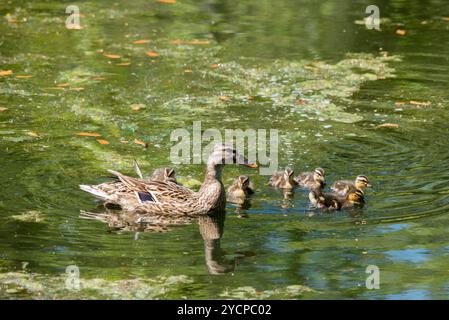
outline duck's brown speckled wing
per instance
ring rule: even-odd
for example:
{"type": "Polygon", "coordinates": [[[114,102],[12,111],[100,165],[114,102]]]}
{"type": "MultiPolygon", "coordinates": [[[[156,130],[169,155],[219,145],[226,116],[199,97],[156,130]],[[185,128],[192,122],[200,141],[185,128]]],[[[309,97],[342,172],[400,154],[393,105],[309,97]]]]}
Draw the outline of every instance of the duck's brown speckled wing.
{"type": "Polygon", "coordinates": [[[355,186],[353,181],[347,180],[339,180],[341,181],[337,181],[329,188],[333,191],[337,193],[342,196],[343,196],[347,195],[349,191],[355,189],[355,186]]]}

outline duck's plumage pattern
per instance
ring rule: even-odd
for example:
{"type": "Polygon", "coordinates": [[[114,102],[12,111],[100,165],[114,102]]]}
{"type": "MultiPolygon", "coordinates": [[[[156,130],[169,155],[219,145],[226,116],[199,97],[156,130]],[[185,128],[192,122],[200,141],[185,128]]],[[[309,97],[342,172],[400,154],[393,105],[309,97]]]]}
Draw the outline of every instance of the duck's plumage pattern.
{"type": "Polygon", "coordinates": [[[294,179],[294,174],[293,170],[287,167],[286,169],[282,171],[278,171],[273,174],[269,181],[269,185],[276,188],[285,189],[292,189],[297,186],[297,182],[294,179]]]}

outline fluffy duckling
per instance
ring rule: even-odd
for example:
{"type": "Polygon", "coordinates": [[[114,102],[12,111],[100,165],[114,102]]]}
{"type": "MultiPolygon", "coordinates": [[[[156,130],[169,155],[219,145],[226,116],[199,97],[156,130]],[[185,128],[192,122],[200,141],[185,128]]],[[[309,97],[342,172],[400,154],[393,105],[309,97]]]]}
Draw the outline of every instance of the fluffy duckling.
{"type": "Polygon", "coordinates": [[[308,189],[314,188],[318,183],[322,189],[325,185],[325,173],[324,169],[320,168],[316,168],[313,172],[306,172],[302,173],[296,177],[295,176],[295,181],[301,186],[308,189]]]}
{"type": "MultiPolygon", "coordinates": [[[[151,176],[147,179],[151,181],[168,181],[172,182],[177,183],[176,177],[175,176],[175,172],[173,168],[165,167],[167,168],[161,168],[155,169],[151,176]]],[[[134,160],[134,164],[133,165],[136,172],[140,179],[145,179],[138,164],[136,160],[134,160]]]]}
{"type": "Polygon", "coordinates": [[[368,178],[364,175],[358,175],[355,180],[356,181],[344,180],[338,181],[334,183],[331,187],[331,190],[337,193],[342,196],[346,196],[348,193],[357,190],[364,191],[365,188],[367,188],[371,187],[371,183],[370,185],[369,182],[368,178]]]}
{"type": "Polygon", "coordinates": [[[150,180],[155,181],[168,181],[172,182],[177,183],[177,181],[175,175],[175,170],[172,168],[167,167],[165,168],[161,168],[155,169],[153,173],[150,178],[150,180]]]}
{"type": "Polygon", "coordinates": [[[312,188],[309,194],[309,198],[312,205],[317,208],[331,210],[340,210],[346,208],[359,207],[363,207],[365,203],[364,198],[364,192],[361,190],[354,190],[349,192],[346,196],[342,196],[336,193],[323,193],[320,186],[317,185],[313,188],[312,188]]]}
{"type": "Polygon", "coordinates": [[[240,175],[229,187],[227,191],[228,195],[228,199],[230,202],[239,203],[237,204],[243,203],[246,198],[250,195],[254,193],[254,186],[253,184],[248,177],[244,175],[240,175]]]}
{"type": "Polygon", "coordinates": [[[294,176],[294,172],[290,167],[286,167],[284,171],[279,171],[274,173],[270,179],[269,184],[271,186],[276,188],[287,189],[292,189],[297,186],[298,183],[295,181],[294,176]]]}

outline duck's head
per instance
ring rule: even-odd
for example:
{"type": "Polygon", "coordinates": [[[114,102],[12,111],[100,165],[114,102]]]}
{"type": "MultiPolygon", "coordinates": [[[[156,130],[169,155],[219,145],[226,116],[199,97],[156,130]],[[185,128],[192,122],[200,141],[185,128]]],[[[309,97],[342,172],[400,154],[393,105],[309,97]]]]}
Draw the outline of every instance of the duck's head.
{"type": "Polygon", "coordinates": [[[243,190],[247,189],[249,185],[250,181],[248,176],[242,175],[241,174],[238,178],[238,186],[243,190]]]}
{"type": "Polygon", "coordinates": [[[355,183],[355,187],[360,190],[362,190],[366,188],[368,188],[372,186],[369,182],[368,178],[364,175],[358,175],[356,178],[355,183]]]}
{"type": "Polygon", "coordinates": [[[286,181],[289,181],[293,179],[294,172],[292,168],[288,167],[287,166],[284,170],[284,177],[286,181]]]}
{"type": "Polygon", "coordinates": [[[324,169],[320,168],[316,168],[313,173],[313,175],[314,181],[322,187],[324,187],[326,183],[325,182],[325,173],[324,169]]]}
{"type": "Polygon", "coordinates": [[[232,146],[224,144],[217,144],[212,148],[211,153],[208,160],[208,166],[215,166],[229,164],[238,164],[247,166],[253,168],[258,168],[257,164],[249,162],[246,158],[242,155],[232,146]]]}
{"type": "Polygon", "coordinates": [[[364,192],[361,190],[356,190],[353,192],[349,193],[347,198],[350,202],[359,204],[363,204],[365,203],[364,198],[364,192]]]}
{"type": "Polygon", "coordinates": [[[175,170],[172,168],[167,167],[165,168],[164,169],[164,180],[167,181],[171,181],[176,183],[177,182],[175,174],[175,170]]]}

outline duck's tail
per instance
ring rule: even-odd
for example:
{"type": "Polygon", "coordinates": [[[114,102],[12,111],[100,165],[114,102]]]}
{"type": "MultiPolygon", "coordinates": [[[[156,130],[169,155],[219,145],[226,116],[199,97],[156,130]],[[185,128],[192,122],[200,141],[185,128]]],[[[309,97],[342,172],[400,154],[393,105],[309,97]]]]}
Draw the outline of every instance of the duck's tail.
{"type": "Polygon", "coordinates": [[[109,201],[114,202],[115,199],[109,194],[100,189],[96,186],[90,185],[79,185],[80,189],[93,195],[97,198],[103,201],[109,201]]]}

